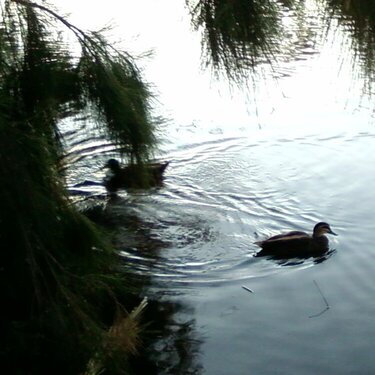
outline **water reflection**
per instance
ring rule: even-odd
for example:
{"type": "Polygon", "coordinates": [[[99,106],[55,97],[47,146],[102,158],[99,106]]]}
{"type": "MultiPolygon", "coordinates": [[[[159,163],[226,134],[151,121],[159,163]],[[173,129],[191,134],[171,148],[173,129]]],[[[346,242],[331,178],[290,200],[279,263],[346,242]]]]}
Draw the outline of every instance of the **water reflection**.
{"type": "MultiPolygon", "coordinates": [[[[369,337],[375,333],[373,297],[375,283],[373,269],[374,251],[373,210],[374,172],[374,130],[369,120],[372,108],[357,110],[353,113],[343,110],[344,101],[356,101],[358,92],[341,89],[340,83],[350,81],[353,77],[337,80],[337,67],[324,76],[327,60],[323,60],[310,81],[305,76],[311,68],[311,60],[319,46],[311,43],[322,25],[315,25],[322,13],[310,15],[307,29],[302,21],[309,14],[289,8],[284,21],[300,25],[290,36],[289,48],[283,59],[285,63],[276,73],[285,78],[304,66],[297,79],[296,90],[279,103],[259,95],[258,102],[269,110],[270,106],[280,107],[261,120],[268,125],[259,131],[252,116],[246,117],[245,126],[238,125],[235,111],[228,106],[220,113],[228,112],[230,119],[213,120],[216,112],[210,112],[208,121],[194,121],[201,113],[189,106],[188,126],[182,121],[171,122],[167,130],[168,141],[163,146],[163,158],[173,161],[162,189],[145,192],[120,192],[115,199],[108,200],[103,185],[80,186],[91,197],[82,203],[101,200],[101,207],[91,214],[116,232],[115,243],[120,251],[125,280],[131,280],[151,302],[145,320],[150,322],[139,362],[133,362],[135,373],[168,374],[180,373],[245,374],[266,374],[373,373],[373,350],[369,337]],[[341,232],[340,247],[334,239],[330,249],[314,256],[288,259],[257,258],[255,241],[292,226],[300,230],[321,219],[326,216],[341,232]],[[317,278],[332,307],[330,312],[319,319],[307,319],[320,315],[321,298],[311,282],[317,278]],[[255,291],[244,298],[241,288],[242,279],[255,291]],[[325,83],[333,77],[334,91],[326,90],[325,83]],[[301,95],[315,88],[314,97],[301,95]],[[208,327],[209,335],[202,333],[202,327],[208,327]]],[[[86,141],[87,129],[83,128],[71,134],[73,167],[67,171],[68,181],[73,185],[85,179],[96,182],[103,180],[100,168],[109,157],[117,157],[116,148],[99,137],[86,141]]],[[[355,7],[362,2],[333,2],[337,7],[352,6],[353,15],[338,16],[346,25],[346,31],[351,33],[355,7]]],[[[361,14],[364,28],[356,36],[364,38],[371,30],[371,17],[361,14]]],[[[370,53],[364,44],[358,52],[370,53]]],[[[329,57],[335,52],[329,43],[329,57]]],[[[328,20],[337,21],[335,13],[328,20]]]]}
{"type": "Polygon", "coordinates": [[[195,319],[188,318],[195,314],[183,304],[163,301],[163,294],[159,299],[150,301],[145,318],[147,322],[146,334],[138,357],[131,360],[131,368],[134,374],[156,374],[161,375],[190,374],[200,374],[204,372],[203,367],[199,360],[200,346],[203,341],[202,335],[197,332],[195,319]]]}
{"type": "Polygon", "coordinates": [[[336,18],[340,24],[344,26],[345,30],[352,35],[352,48],[355,52],[355,56],[363,70],[366,83],[365,89],[370,93],[372,92],[372,86],[375,75],[375,20],[374,3],[370,0],[344,0],[329,0],[327,4],[327,13],[330,19],[336,18]]]}
{"type": "Polygon", "coordinates": [[[196,332],[195,320],[191,318],[194,310],[179,302],[173,302],[171,296],[167,292],[151,294],[147,290],[150,285],[152,273],[148,270],[152,263],[156,262],[161,251],[170,245],[169,243],[153,235],[155,228],[153,223],[144,221],[133,211],[129,207],[129,200],[116,195],[110,197],[100,205],[95,197],[91,199],[91,204],[84,211],[91,220],[111,230],[115,230],[114,244],[123,254],[123,265],[124,279],[132,292],[128,297],[128,301],[134,299],[133,305],[138,305],[139,296],[143,294],[148,297],[148,304],[143,314],[144,328],[142,336],[142,344],[139,349],[138,355],[130,359],[130,370],[135,374],[200,374],[202,370],[198,355],[203,338],[196,332]],[[134,269],[143,270],[141,274],[134,269]]]}
{"type": "Polygon", "coordinates": [[[222,69],[230,78],[239,80],[248,76],[249,72],[260,62],[270,60],[278,46],[277,40],[281,31],[279,8],[276,4],[268,1],[264,4],[257,2],[240,1],[236,2],[230,1],[219,1],[213,2],[205,0],[195,1],[187,0],[186,3],[189,7],[193,26],[202,33],[202,44],[207,65],[212,65],[218,73],[222,69]],[[268,8],[265,12],[263,7],[268,8]]]}
{"type": "MultiPolygon", "coordinates": [[[[219,141],[180,147],[170,153],[168,159],[174,160],[166,174],[165,187],[158,189],[121,192],[109,200],[104,192],[95,193],[96,186],[87,188],[92,189],[93,195],[80,204],[88,204],[89,200],[102,199],[110,223],[116,230],[116,245],[125,261],[124,269],[139,276],[151,277],[158,282],[169,286],[230,283],[280,272],[281,263],[301,267],[312,266],[329,258],[331,253],[292,262],[264,262],[253,256],[257,251],[254,241],[282,228],[294,226],[298,228],[307,226],[306,222],[315,221],[314,211],[320,212],[323,201],[311,208],[307,196],[315,197],[314,188],[310,183],[311,171],[323,175],[326,164],[320,164],[319,170],[315,168],[316,158],[304,161],[306,165],[290,165],[289,160],[293,153],[304,152],[308,146],[313,150],[317,144],[310,138],[307,144],[303,138],[265,142],[256,147],[254,143],[241,137],[224,139],[221,135],[219,141]],[[276,175],[273,171],[272,154],[278,149],[278,171],[276,175]],[[287,186],[293,193],[272,188],[275,183],[287,186]],[[300,208],[304,200],[305,212],[300,208]],[[225,161],[221,160],[225,149],[225,161]]],[[[336,137],[321,137],[319,142],[335,142],[341,139],[336,137]]],[[[330,156],[321,150],[319,160],[329,160],[330,156]]],[[[104,155],[97,155],[101,160],[104,155]]]]}
{"type": "MultiPolygon", "coordinates": [[[[281,364],[281,374],[289,374],[291,368],[302,374],[309,374],[306,363],[318,373],[331,373],[332,360],[323,356],[333,351],[342,361],[353,347],[346,343],[344,334],[350,326],[345,321],[359,320],[354,325],[358,330],[373,312],[368,302],[373,292],[373,272],[369,259],[373,258],[371,243],[374,181],[371,167],[374,163],[373,147],[374,135],[371,128],[364,132],[327,131],[326,133],[279,137],[270,135],[258,142],[253,138],[225,136],[228,129],[222,127],[224,134],[211,134],[207,141],[191,142],[181,133],[182,143],[169,147],[166,157],[173,162],[166,176],[164,188],[136,193],[120,192],[115,199],[104,199],[96,215],[115,232],[115,244],[121,251],[125,281],[131,281],[151,302],[150,314],[144,318],[150,322],[139,363],[133,362],[139,373],[201,373],[203,365],[206,373],[226,373],[247,374],[250,368],[254,373],[271,374],[276,369],[266,361],[272,354],[281,364]],[[258,239],[293,226],[298,230],[308,227],[321,217],[329,217],[335,229],[340,230],[340,251],[336,252],[337,242],[332,238],[332,250],[314,258],[298,259],[265,259],[253,257],[258,249],[253,243],[258,239]],[[303,320],[320,312],[321,299],[312,286],[312,277],[317,279],[332,307],[323,318],[303,320]],[[241,289],[242,279],[256,292],[245,296],[241,289]],[[327,366],[311,360],[310,353],[325,358],[327,366]],[[228,363],[224,358],[235,356],[233,370],[228,370],[228,363]],[[335,341],[335,347],[322,345],[322,336],[328,342],[335,341]],[[342,314],[346,318],[342,326],[337,317],[342,314]],[[207,325],[210,329],[208,335],[201,329],[207,325]],[[350,229],[358,222],[355,235],[350,229]],[[255,355],[248,357],[249,348],[255,355]],[[353,202],[353,196],[362,198],[353,202]],[[315,292],[317,299],[311,297],[315,292]]],[[[108,155],[104,152],[85,159],[89,166],[101,165],[108,155]]],[[[364,350],[355,352],[367,359],[366,333],[357,336],[364,350]]]]}
{"type": "Polygon", "coordinates": [[[264,257],[269,260],[274,261],[279,265],[284,266],[297,266],[302,265],[306,262],[312,261],[314,264],[318,264],[322,263],[330,258],[336,251],[336,249],[324,249],[323,251],[317,252],[312,255],[302,255],[291,257],[286,257],[282,255],[265,255],[264,257]]]}

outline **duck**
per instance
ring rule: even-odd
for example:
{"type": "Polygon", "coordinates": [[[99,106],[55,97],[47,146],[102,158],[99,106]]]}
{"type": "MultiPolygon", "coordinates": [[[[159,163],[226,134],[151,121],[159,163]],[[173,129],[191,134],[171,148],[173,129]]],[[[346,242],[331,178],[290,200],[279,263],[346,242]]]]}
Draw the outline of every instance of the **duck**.
{"type": "Polygon", "coordinates": [[[319,222],[314,226],[312,235],[299,231],[293,231],[273,236],[262,241],[255,242],[262,250],[256,254],[257,257],[264,256],[271,256],[281,258],[318,256],[329,250],[329,242],[325,234],[338,235],[334,232],[333,232],[329,224],[325,222],[319,222]]]}
{"type": "Polygon", "coordinates": [[[103,181],[104,185],[109,193],[113,193],[122,188],[126,189],[129,188],[144,188],[161,186],[164,179],[164,173],[170,162],[148,163],[141,166],[135,164],[131,164],[121,167],[120,162],[116,159],[109,159],[104,167],[109,169],[103,181]]]}

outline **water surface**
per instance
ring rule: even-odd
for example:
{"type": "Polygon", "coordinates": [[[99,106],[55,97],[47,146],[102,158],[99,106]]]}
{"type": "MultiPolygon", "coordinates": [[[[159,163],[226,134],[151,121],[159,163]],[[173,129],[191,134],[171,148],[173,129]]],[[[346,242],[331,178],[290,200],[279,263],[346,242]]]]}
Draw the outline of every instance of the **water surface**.
{"type": "MultiPolygon", "coordinates": [[[[375,256],[374,205],[375,131],[371,100],[361,93],[362,82],[352,80],[351,65],[343,63],[338,79],[337,60],[340,50],[333,48],[333,38],[320,46],[319,53],[305,45],[299,57],[280,66],[278,80],[259,81],[256,92],[257,112],[238,91],[231,96],[220,96],[212,86],[192,102],[188,84],[183,98],[176,95],[178,88],[172,84],[161,86],[161,101],[166,105],[160,111],[172,119],[163,129],[164,141],[160,147],[159,158],[170,161],[164,187],[148,191],[121,192],[116,200],[107,200],[104,189],[100,184],[74,187],[85,180],[100,182],[103,175],[101,167],[109,157],[117,156],[116,149],[96,133],[87,140],[87,124],[71,133],[69,122],[62,126],[70,152],[68,157],[72,166],[67,172],[69,186],[83,203],[88,198],[104,203],[117,233],[116,245],[122,254],[124,273],[144,282],[142,295],[148,297],[158,323],[154,328],[160,332],[145,343],[143,354],[147,353],[148,373],[167,374],[307,374],[370,374],[375,372],[373,349],[375,302],[375,256]],[[339,236],[330,238],[330,253],[324,258],[283,261],[254,257],[258,249],[254,242],[280,232],[291,230],[311,231],[317,221],[327,221],[339,236]]],[[[149,66],[150,77],[155,79],[158,65],[149,66]]]]}

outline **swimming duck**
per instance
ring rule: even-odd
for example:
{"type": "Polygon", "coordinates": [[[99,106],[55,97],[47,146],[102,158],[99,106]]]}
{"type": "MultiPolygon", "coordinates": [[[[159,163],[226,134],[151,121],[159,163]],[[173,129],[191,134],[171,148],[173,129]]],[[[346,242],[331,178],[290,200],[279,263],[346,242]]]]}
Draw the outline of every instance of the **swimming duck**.
{"type": "Polygon", "coordinates": [[[144,188],[157,186],[161,186],[163,181],[163,174],[169,163],[170,162],[158,163],[148,163],[141,167],[135,164],[130,164],[121,168],[119,161],[115,159],[109,159],[104,167],[109,169],[104,180],[104,185],[109,192],[114,193],[121,188],[144,188]]]}
{"type": "Polygon", "coordinates": [[[319,222],[314,227],[312,236],[304,232],[298,231],[294,231],[274,236],[262,241],[254,242],[263,249],[255,255],[258,256],[265,256],[269,255],[282,258],[293,257],[302,257],[318,255],[328,250],[328,238],[324,235],[327,234],[338,235],[331,230],[330,225],[324,222],[319,222]]]}

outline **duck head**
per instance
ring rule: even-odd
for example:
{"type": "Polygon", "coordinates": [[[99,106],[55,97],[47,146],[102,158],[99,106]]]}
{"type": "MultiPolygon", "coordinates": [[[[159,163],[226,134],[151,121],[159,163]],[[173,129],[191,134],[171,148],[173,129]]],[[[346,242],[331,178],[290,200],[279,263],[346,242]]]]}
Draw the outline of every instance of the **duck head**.
{"type": "Polygon", "coordinates": [[[120,164],[118,160],[114,159],[109,159],[105,165],[105,166],[103,167],[108,168],[112,171],[115,172],[120,170],[120,164]]]}
{"type": "Polygon", "coordinates": [[[313,237],[319,237],[324,235],[325,234],[331,234],[337,236],[337,234],[331,230],[330,226],[328,223],[322,222],[320,222],[316,224],[313,230],[313,237]]]}

